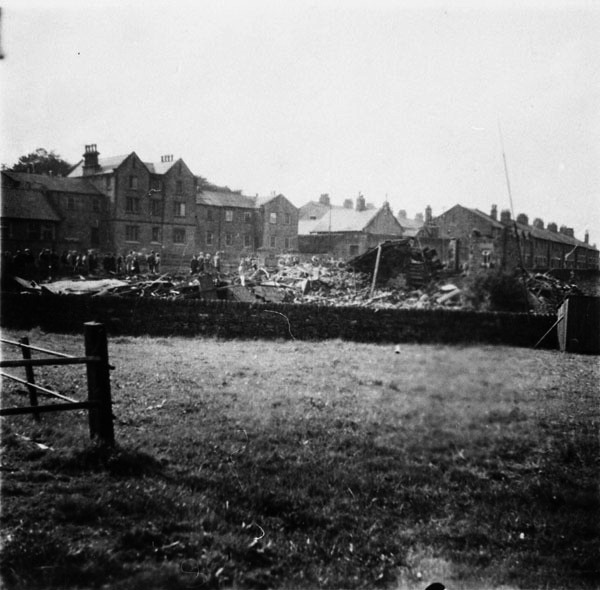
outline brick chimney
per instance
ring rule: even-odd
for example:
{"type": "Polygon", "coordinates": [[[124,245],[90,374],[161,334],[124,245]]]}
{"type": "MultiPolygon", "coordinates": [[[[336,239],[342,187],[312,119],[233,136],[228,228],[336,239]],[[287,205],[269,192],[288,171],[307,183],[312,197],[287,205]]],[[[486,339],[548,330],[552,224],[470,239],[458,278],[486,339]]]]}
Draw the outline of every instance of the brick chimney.
{"type": "Polygon", "coordinates": [[[84,160],[83,169],[83,175],[89,175],[94,173],[100,169],[98,159],[99,153],[96,144],[90,144],[85,146],[85,151],[83,155],[84,160]]]}
{"type": "Polygon", "coordinates": [[[425,209],[425,223],[431,223],[432,219],[432,210],[431,206],[428,205],[425,209]]]}
{"type": "Polygon", "coordinates": [[[547,224],[547,230],[554,233],[558,233],[558,228],[556,223],[552,222],[551,222],[547,224]]]}
{"type": "Polygon", "coordinates": [[[563,225],[560,228],[560,233],[564,235],[566,235],[570,237],[574,237],[574,229],[563,225]]]}
{"type": "Polygon", "coordinates": [[[537,228],[538,229],[544,229],[544,221],[540,218],[535,218],[533,222],[533,227],[537,228]]]}
{"type": "Polygon", "coordinates": [[[422,223],[424,222],[424,218],[423,213],[419,212],[420,213],[416,213],[415,217],[415,221],[420,222],[418,223],[422,223]]]}
{"type": "Polygon", "coordinates": [[[347,209],[353,209],[353,204],[352,199],[345,199],[343,203],[343,207],[347,209]]]}
{"type": "Polygon", "coordinates": [[[520,224],[525,225],[529,225],[529,222],[528,217],[526,214],[522,214],[522,213],[517,216],[517,222],[520,224]]]}
{"type": "Polygon", "coordinates": [[[589,232],[590,231],[586,230],[584,236],[584,243],[589,244],[589,232]]]}
{"type": "Polygon", "coordinates": [[[366,209],[366,204],[364,196],[360,192],[356,200],[356,211],[365,211],[366,209]]]}
{"type": "Polygon", "coordinates": [[[510,210],[506,209],[505,209],[501,211],[500,215],[500,219],[501,223],[507,224],[510,223],[511,219],[511,215],[510,210]]]}
{"type": "Polygon", "coordinates": [[[319,202],[320,204],[330,206],[330,199],[329,194],[325,193],[320,195],[319,202]]]}
{"type": "Polygon", "coordinates": [[[490,217],[495,220],[497,221],[498,217],[497,209],[497,205],[493,204],[491,207],[490,217]]]}
{"type": "Polygon", "coordinates": [[[398,218],[402,219],[406,219],[407,217],[407,211],[403,209],[402,209],[398,211],[398,218]]]}

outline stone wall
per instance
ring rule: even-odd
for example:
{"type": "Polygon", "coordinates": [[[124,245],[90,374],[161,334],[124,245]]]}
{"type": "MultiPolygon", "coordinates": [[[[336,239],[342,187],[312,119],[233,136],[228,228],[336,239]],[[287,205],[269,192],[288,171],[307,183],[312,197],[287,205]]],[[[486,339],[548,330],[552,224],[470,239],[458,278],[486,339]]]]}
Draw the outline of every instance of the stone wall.
{"type": "MultiPolygon", "coordinates": [[[[40,296],[4,293],[1,302],[1,323],[4,328],[25,329],[39,327],[43,330],[61,332],[80,332],[85,321],[98,321],[106,324],[109,334],[165,336],[206,336],[227,338],[320,340],[325,339],[339,339],[363,342],[386,343],[414,342],[421,343],[485,343],[532,347],[554,325],[555,315],[469,312],[462,310],[404,310],[284,304],[255,304],[220,301],[135,299],[118,297],[40,296]]],[[[554,328],[539,346],[557,349],[557,336],[554,328]]]]}

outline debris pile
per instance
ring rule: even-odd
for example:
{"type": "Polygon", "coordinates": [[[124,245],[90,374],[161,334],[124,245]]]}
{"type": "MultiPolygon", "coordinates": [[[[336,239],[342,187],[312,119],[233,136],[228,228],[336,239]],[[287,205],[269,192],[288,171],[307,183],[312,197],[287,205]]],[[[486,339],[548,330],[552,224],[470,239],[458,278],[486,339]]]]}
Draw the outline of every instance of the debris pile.
{"type": "Polygon", "coordinates": [[[583,293],[579,287],[572,283],[564,282],[548,274],[530,274],[525,278],[525,283],[528,294],[529,302],[532,307],[536,312],[545,313],[555,313],[566,298],[572,295],[582,295],[583,293]]]}

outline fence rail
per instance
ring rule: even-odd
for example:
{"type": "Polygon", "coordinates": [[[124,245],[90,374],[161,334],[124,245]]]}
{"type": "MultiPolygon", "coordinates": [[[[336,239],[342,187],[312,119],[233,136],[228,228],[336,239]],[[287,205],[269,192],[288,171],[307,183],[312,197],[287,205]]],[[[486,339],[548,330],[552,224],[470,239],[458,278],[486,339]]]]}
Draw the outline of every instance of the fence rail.
{"type": "Polygon", "coordinates": [[[84,328],[85,356],[73,356],[31,345],[26,336],[17,342],[5,339],[0,339],[2,343],[20,348],[23,358],[18,360],[0,360],[0,368],[25,367],[26,380],[0,371],[0,376],[26,385],[29,395],[30,405],[25,407],[0,408],[0,416],[31,414],[35,420],[39,422],[41,413],[84,409],[88,411],[90,435],[92,439],[98,438],[103,444],[114,446],[114,432],[110,380],[110,369],[114,368],[108,363],[108,346],[105,325],[95,322],[86,322],[84,328]],[[88,401],[77,401],[62,394],[35,384],[34,367],[75,365],[86,364],[88,401]],[[38,392],[67,402],[39,406],[37,396],[38,392]],[[31,351],[41,352],[57,358],[31,359],[31,351]]]}

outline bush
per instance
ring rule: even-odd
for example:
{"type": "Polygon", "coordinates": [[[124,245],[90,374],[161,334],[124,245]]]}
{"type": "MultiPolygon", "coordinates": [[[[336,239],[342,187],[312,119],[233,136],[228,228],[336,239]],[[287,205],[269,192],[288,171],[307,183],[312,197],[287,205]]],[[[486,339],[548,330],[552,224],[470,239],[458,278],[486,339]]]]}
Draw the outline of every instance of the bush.
{"type": "Polygon", "coordinates": [[[523,281],[518,272],[509,272],[501,270],[491,269],[476,272],[470,275],[465,282],[463,292],[464,303],[476,310],[485,311],[504,311],[519,312],[528,310],[527,292],[523,281]]]}

